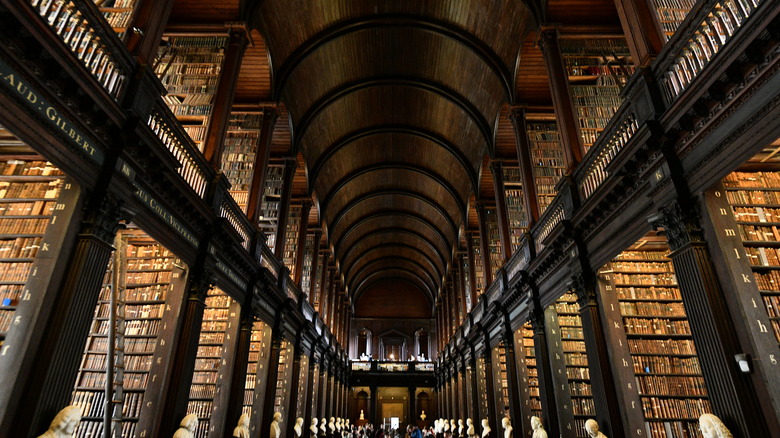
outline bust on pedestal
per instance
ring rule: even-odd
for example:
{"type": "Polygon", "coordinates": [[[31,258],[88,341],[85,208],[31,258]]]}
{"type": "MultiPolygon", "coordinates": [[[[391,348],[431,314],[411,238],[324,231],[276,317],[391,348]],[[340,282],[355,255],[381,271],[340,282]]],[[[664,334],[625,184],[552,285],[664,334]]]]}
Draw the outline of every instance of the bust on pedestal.
{"type": "Polygon", "coordinates": [[[490,428],[488,419],[483,419],[481,422],[482,428],[482,432],[481,436],[482,438],[486,438],[491,436],[492,429],[490,428]]]}
{"type": "Polygon", "coordinates": [[[323,417],[320,421],[320,429],[319,436],[322,437],[326,437],[327,435],[327,419],[323,417]]]}
{"type": "Polygon", "coordinates": [[[270,438],[277,438],[281,437],[281,429],[280,429],[282,421],[282,416],[280,412],[275,412],[273,416],[273,420],[270,427],[270,438]]]}
{"type": "Polygon", "coordinates": [[[242,414],[239,419],[237,426],[234,428],[232,436],[235,438],[249,438],[250,436],[249,426],[250,422],[249,416],[246,414],[242,414]]]}
{"type": "Polygon", "coordinates": [[[51,423],[47,431],[37,438],[71,438],[77,426],[81,419],[81,408],[75,405],[70,405],[59,411],[51,423]]]}
{"type": "Polygon", "coordinates": [[[702,414],[699,419],[699,428],[705,438],[733,438],[733,436],[720,419],[716,416],[712,414],[708,414],[702,414]]]}
{"type": "Polygon", "coordinates": [[[458,419],[458,432],[459,436],[464,436],[464,432],[465,428],[463,419],[458,419]]]}
{"type": "Polygon", "coordinates": [[[365,420],[364,415],[364,411],[362,408],[360,411],[359,420],[365,420]]]}
{"type": "Polygon", "coordinates": [[[466,423],[466,432],[468,437],[471,438],[475,437],[476,435],[475,429],[473,424],[473,420],[471,418],[467,418],[466,423]]]}
{"type": "Polygon", "coordinates": [[[502,426],[504,429],[504,438],[513,438],[513,428],[510,420],[507,416],[502,419],[502,426]]]}
{"type": "Polygon", "coordinates": [[[531,416],[531,425],[533,432],[532,438],[548,438],[547,432],[543,428],[541,420],[535,416],[531,416]]]}
{"type": "Polygon", "coordinates": [[[294,428],[293,426],[294,432],[296,437],[301,437],[302,433],[302,428],[304,420],[300,417],[297,417],[295,421],[294,428]]]}
{"type": "Polygon", "coordinates": [[[318,433],[318,429],[317,427],[318,423],[318,419],[314,416],[311,420],[310,427],[309,426],[310,436],[311,438],[317,437],[318,433]]]}
{"type": "Polygon", "coordinates": [[[190,414],[185,416],[180,423],[180,426],[173,436],[173,438],[194,438],[195,436],[194,432],[197,427],[198,423],[198,417],[194,414],[190,414]]]}

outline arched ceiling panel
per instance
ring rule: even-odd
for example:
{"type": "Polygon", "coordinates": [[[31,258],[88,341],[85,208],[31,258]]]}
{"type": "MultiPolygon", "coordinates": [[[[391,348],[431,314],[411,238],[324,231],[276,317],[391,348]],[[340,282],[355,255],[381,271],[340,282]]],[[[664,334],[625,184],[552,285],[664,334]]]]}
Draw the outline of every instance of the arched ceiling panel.
{"type": "Polygon", "coordinates": [[[352,293],[361,283],[361,282],[374,273],[384,270],[392,270],[396,269],[405,270],[417,276],[426,286],[426,290],[431,292],[431,298],[439,288],[438,279],[434,278],[431,272],[427,270],[425,266],[416,261],[409,258],[391,254],[373,257],[370,261],[363,263],[355,269],[346,283],[347,286],[352,293]]]}
{"type": "Polygon", "coordinates": [[[352,265],[358,260],[363,258],[367,252],[375,248],[397,245],[407,248],[413,248],[428,260],[436,266],[438,277],[441,277],[444,273],[447,261],[435,249],[432,245],[417,235],[409,233],[397,233],[386,232],[382,233],[373,233],[360,241],[355,245],[349,248],[343,258],[342,266],[345,272],[349,272],[352,265]]]}
{"type": "Polygon", "coordinates": [[[355,262],[344,268],[348,274],[346,280],[346,284],[351,284],[351,279],[361,274],[364,267],[369,266],[375,261],[382,260],[384,262],[371,268],[377,271],[379,267],[390,267],[397,266],[397,261],[399,257],[404,259],[423,269],[437,287],[439,286],[443,275],[438,269],[436,263],[420,250],[413,246],[410,246],[399,243],[389,243],[382,245],[374,246],[363,253],[355,262]]]}
{"type": "Polygon", "coordinates": [[[343,238],[335,248],[335,257],[341,259],[352,246],[365,237],[373,233],[379,233],[386,230],[399,233],[413,233],[425,237],[432,245],[436,247],[438,252],[447,256],[450,251],[450,246],[444,235],[440,230],[435,228],[428,222],[413,214],[381,213],[366,217],[354,224],[343,234],[343,238]]]}
{"type": "Polygon", "coordinates": [[[356,317],[385,317],[389,314],[398,315],[398,306],[387,306],[388,298],[394,301],[418,305],[424,305],[425,309],[420,309],[415,312],[411,309],[406,313],[423,317],[430,317],[433,311],[434,300],[420,279],[407,271],[395,269],[380,271],[369,276],[359,284],[353,301],[356,317]],[[384,311],[375,308],[384,307],[384,311]],[[404,286],[398,285],[405,282],[404,286]],[[419,298],[415,300],[416,294],[419,298]]]}

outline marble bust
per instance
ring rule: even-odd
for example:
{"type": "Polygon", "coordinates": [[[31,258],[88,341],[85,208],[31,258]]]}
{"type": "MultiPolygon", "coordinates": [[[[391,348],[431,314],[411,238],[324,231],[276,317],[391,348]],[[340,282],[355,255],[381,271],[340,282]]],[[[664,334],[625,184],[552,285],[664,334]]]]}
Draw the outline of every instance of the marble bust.
{"type": "Polygon", "coordinates": [[[195,434],[194,433],[197,427],[198,423],[198,417],[194,414],[189,414],[182,419],[179,429],[174,434],[173,438],[194,438],[195,434]]]}
{"type": "Polygon", "coordinates": [[[585,429],[589,437],[594,438],[607,438],[603,433],[599,431],[599,427],[597,422],[592,419],[588,419],[585,423],[585,429]]]}
{"type": "Polygon", "coordinates": [[[486,418],[481,421],[482,428],[482,432],[481,437],[484,438],[491,436],[492,429],[490,428],[489,424],[489,420],[486,418]]]}
{"type": "Polygon", "coordinates": [[[327,435],[327,419],[323,417],[320,422],[320,431],[319,435],[323,437],[327,435]]]}
{"type": "Polygon", "coordinates": [[[476,433],[474,428],[473,421],[471,418],[467,418],[466,422],[467,430],[466,432],[468,437],[474,437],[476,433]]]}
{"type": "Polygon", "coordinates": [[[316,417],[312,417],[310,425],[309,430],[312,437],[316,437],[318,433],[318,429],[317,427],[318,423],[318,419],[316,417]]]}
{"type": "Polygon", "coordinates": [[[513,428],[510,420],[507,416],[502,419],[502,426],[504,430],[504,438],[513,438],[513,428]]]}
{"type": "Polygon", "coordinates": [[[458,419],[458,432],[460,436],[463,436],[464,432],[464,428],[465,428],[463,419],[458,419]]]}
{"type": "Polygon", "coordinates": [[[304,420],[300,417],[296,418],[295,423],[293,429],[296,437],[301,437],[302,433],[302,428],[304,420]]]}
{"type": "Polygon", "coordinates": [[[75,405],[70,405],[58,412],[45,433],[39,436],[39,438],[71,438],[77,426],[81,419],[81,409],[75,405]]]}
{"type": "Polygon", "coordinates": [[[281,437],[281,428],[280,428],[282,421],[282,416],[280,412],[275,412],[273,416],[273,420],[270,427],[270,438],[277,438],[281,437]]]}
{"type": "Polygon", "coordinates": [[[541,420],[535,416],[531,416],[531,426],[533,431],[532,438],[548,438],[547,432],[543,428],[541,420]]]}
{"type": "Polygon", "coordinates": [[[699,417],[699,428],[705,438],[733,438],[733,436],[720,419],[720,418],[712,414],[705,413],[699,417]]]}
{"type": "Polygon", "coordinates": [[[249,438],[250,436],[249,428],[250,420],[248,414],[242,414],[239,419],[238,424],[234,429],[232,436],[236,438],[249,438]]]}

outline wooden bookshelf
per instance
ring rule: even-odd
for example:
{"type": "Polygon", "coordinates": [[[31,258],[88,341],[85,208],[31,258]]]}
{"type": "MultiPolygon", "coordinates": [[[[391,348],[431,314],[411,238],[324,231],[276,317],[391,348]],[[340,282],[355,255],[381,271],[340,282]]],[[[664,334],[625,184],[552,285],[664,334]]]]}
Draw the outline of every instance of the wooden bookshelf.
{"type": "Polygon", "coordinates": [[[224,363],[226,338],[229,326],[238,321],[231,321],[231,307],[234,301],[221,290],[214,286],[207,294],[198,347],[187,410],[187,414],[197,414],[199,421],[195,436],[197,438],[206,438],[212,432],[210,425],[215,408],[215,399],[219,393],[225,390],[225,383],[220,376],[220,370],[224,363]]]}
{"type": "Polygon", "coordinates": [[[507,370],[507,360],[506,347],[502,341],[500,344],[493,348],[493,356],[492,360],[493,370],[494,386],[496,413],[496,420],[499,425],[501,418],[510,416],[509,384],[507,370]]]}
{"type": "MultiPolygon", "coordinates": [[[[470,238],[473,248],[474,258],[473,265],[475,282],[474,286],[475,290],[474,296],[478,298],[484,291],[485,286],[482,250],[480,241],[480,237],[478,233],[473,233],[470,238]]],[[[476,304],[472,302],[472,306],[476,304]]]]}
{"type": "Polygon", "coordinates": [[[169,35],[164,37],[155,62],[155,71],[168,94],[162,97],[179,121],[198,149],[203,151],[206,132],[213,107],[213,101],[224,59],[224,54],[227,38],[223,36],[175,36],[169,35]]]}
{"type": "Polygon", "coordinates": [[[641,241],[637,244],[621,253],[608,264],[602,272],[610,274],[606,283],[608,291],[614,290],[618,303],[633,368],[633,376],[636,382],[648,436],[677,438],[701,436],[697,424],[700,415],[711,410],[686,314],[671,261],[668,257],[669,250],[665,242],[641,241]]]}
{"type": "MultiPolygon", "coordinates": [[[[551,308],[550,316],[557,316],[557,327],[553,324],[547,324],[551,327],[549,338],[554,344],[551,348],[551,356],[561,355],[565,375],[565,386],[567,390],[557,392],[562,400],[557,400],[558,404],[570,402],[571,409],[570,413],[573,417],[572,431],[574,436],[586,438],[587,434],[584,428],[586,419],[595,417],[596,413],[590,381],[590,372],[578,303],[574,293],[568,292],[559,298],[551,308]]],[[[556,386],[561,387],[563,380],[556,386]]],[[[568,430],[568,425],[563,428],[568,430]]]]}
{"type": "Polygon", "coordinates": [[[304,256],[303,260],[301,278],[301,291],[308,296],[311,294],[311,274],[313,258],[313,254],[315,243],[315,233],[307,233],[305,244],[304,256]]]}
{"type": "Polygon", "coordinates": [[[290,271],[290,278],[295,278],[295,273],[298,242],[298,235],[300,230],[302,218],[301,219],[302,209],[301,205],[291,205],[289,209],[288,219],[285,234],[285,243],[282,258],[282,262],[290,271]]]}
{"type": "Polygon", "coordinates": [[[624,37],[610,37],[608,38],[560,38],[560,50],[568,73],[572,98],[577,114],[583,145],[586,151],[591,147],[622,103],[623,99],[620,95],[621,90],[635,69],[632,62],[628,46],[624,37]]]}
{"type": "Polygon", "coordinates": [[[522,180],[519,167],[512,167],[503,165],[501,167],[503,174],[505,200],[507,212],[507,221],[509,229],[512,248],[513,252],[519,248],[522,237],[522,235],[528,231],[528,217],[525,208],[524,195],[522,184],[522,180]]]}
{"type": "MultiPolygon", "coordinates": [[[[270,327],[262,321],[254,320],[252,328],[250,342],[250,348],[244,393],[242,413],[251,416],[256,394],[256,389],[263,385],[258,386],[258,381],[264,374],[260,371],[267,366],[267,359],[270,346],[270,327]]],[[[261,398],[261,393],[256,395],[261,398]]]]}
{"type": "Polygon", "coordinates": [[[281,164],[269,164],[266,170],[266,179],[261,208],[261,214],[258,221],[258,227],[265,233],[267,245],[272,253],[275,247],[276,235],[279,213],[284,171],[284,166],[281,164]]]}
{"type": "Polygon", "coordinates": [[[689,12],[696,4],[696,0],[652,0],[657,13],[657,18],[663,33],[668,41],[683,21],[689,12]]]}
{"type": "Polygon", "coordinates": [[[533,169],[534,182],[536,187],[540,215],[542,214],[551,203],[557,193],[555,187],[565,172],[563,149],[560,140],[556,122],[529,122],[527,124],[527,134],[530,146],[530,153],[533,169]]]}
{"type": "Polygon", "coordinates": [[[518,348],[522,350],[523,363],[521,365],[525,370],[523,377],[527,391],[527,406],[524,407],[524,411],[529,413],[527,421],[523,424],[529,424],[530,416],[536,416],[543,419],[542,411],[536,353],[532,328],[530,322],[526,322],[522,327],[517,330],[518,348]]]}
{"type": "Polygon", "coordinates": [[[105,406],[113,406],[111,436],[134,437],[145,393],[149,383],[149,375],[167,303],[179,299],[171,295],[181,295],[181,290],[173,290],[173,270],[182,263],[167,249],[139,230],[130,228],[119,232],[117,240],[117,249],[107,269],[89,335],[84,348],[84,353],[72,399],[72,403],[82,407],[83,417],[75,437],[92,437],[103,436],[105,406]],[[106,392],[108,361],[107,353],[112,337],[114,342],[113,379],[110,403],[106,403],[106,392]]]}
{"type": "Polygon", "coordinates": [[[467,313],[471,311],[473,304],[471,300],[472,295],[471,292],[472,288],[470,272],[471,268],[470,264],[468,262],[468,258],[466,254],[462,254],[458,256],[457,255],[457,259],[463,271],[462,271],[464,290],[464,300],[465,310],[467,313]]]}
{"type": "Polygon", "coordinates": [[[250,113],[232,112],[229,117],[225,139],[221,165],[221,170],[231,185],[230,194],[245,213],[248,203],[249,190],[253,176],[255,156],[263,117],[261,113],[250,113]]]}
{"type": "Polygon", "coordinates": [[[756,285],[777,341],[780,342],[780,172],[732,172],[721,181],[726,191],[726,197],[737,225],[737,231],[749,261],[756,285]]]}
{"type": "Polygon", "coordinates": [[[64,177],[59,169],[44,160],[30,154],[29,158],[20,159],[0,158],[0,346],[2,346],[7,333],[11,327],[16,309],[21,299],[24,288],[52,217],[55,205],[62,189],[64,177]]]}
{"type": "Polygon", "coordinates": [[[481,425],[481,420],[490,416],[488,397],[493,397],[493,394],[488,394],[487,387],[487,365],[484,357],[478,357],[476,361],[476,370],[478,406],[479,418],[474,420],[475,426],[481,425]]]}
{"type": "Polygon", "coordinates": [[[93,0],[95,4],[112,29],[121,37],[123,36],[131,22],[138,2],[137,0],[93,0]]]}
{"type": "Polygon", "coordinates": [[[288,405],[289,395],[293,388],[291,388],[292,378],[292,358],[293,352],[291,343],[285,339],[282,339],[279,360],[277,367],[278,374],[275,388],[274,405],[273,412],[277,412],[281,413],[284,422],[290,421],[288,413],[288,405]]]}

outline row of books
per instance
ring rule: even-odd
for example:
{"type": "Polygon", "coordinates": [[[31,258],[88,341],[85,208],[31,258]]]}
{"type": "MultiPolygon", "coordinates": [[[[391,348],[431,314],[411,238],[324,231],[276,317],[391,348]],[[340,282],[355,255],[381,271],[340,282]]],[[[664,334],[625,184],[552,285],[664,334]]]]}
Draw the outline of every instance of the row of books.
{"type": "Polygon", "coordinates": [[[617,295],[620,300],[681,300],[679,289],[671,287],[659,287],[655,286],[649,287],[617,287],[616,290],[617,295]]]}
{"type": "Polygon", "coordinates": [[[667,264],[669,262],[667,256],[668,254],[662,251],[644,251],[628,250],[622,252],[616,256],[614,260],[635,260],[633,261],[642,260],[656,260],[663,261],[667,264]]]}
{"type": "Polygon", "coordinates": [[[51,163],[44,161],[35,161],[13,160],[0,161],[0,180],[4,176],[62,176],[63,174],[60,169],[59,169],[51,163]]]}
{"type": "Polygon", "coordinates": [[[633,356],[634,373],[640,374],[644,373],[649,374],[701,374],[698,357],[687,357],[657,356],[638,356],[633,356]]]}
{"type": "Polygon", "coordinates": [[[125,289],[125,301],[165,301],[167,294],[171,287],[169,284],[156,284],[142,287],[132,287],[132,285],[125,289]]]}
{"type": "Polygon", "coordinates": [[[638,318],[633,317],[629,318],[624,318],[624,326],[627,334],[642,334],[665,335],[690,335],[690,328],[687,320],[671,320],[663,318],[638,318]]]}
{"type": "Polygon", "coordinates": [[[629,262],[613,261],[610,265],[614,271],[624,271],[630,273],[634,272],[653,273],[672,273],[668,263],[669,262],[649,262],[631,261],[629,262]]]}
{"type": "Polygon", "coordinates": [[[728,201],[732,204],[780,204],[780,191],[764,190],[752,190],[748,191],[727,191],[726,193],[728,201]]]}
{"type": "Polygon", "coordinates": [[[776,248],[752,247],[745,247],[745,250],[751,265],[760,266],[772,266],[780,268],[780,249],[776,248]]]}
{"type": "Polygon", "coordinates": [[[641,394],[648,395],[681,396],[681,397],[706,396],[707,393],[703,377],[697,376],[669,376],[647,375],[638,375],[637,380],[638,386],[641,394]]]}
{"type": "Polygon", "coordinates": [[[676,286],[677,282],[676,277],[673,273],[658,273],[660,274],[652,273],[647,274],[639,273],[635,274],[619,273],[614,273],[613,277],[616,284],[640,286],[645,285],[649,286],[653,285],[676,286]]]}
{"type": "Polygon", "coordinates": [[[49,182],[20,182],[0,181],[0,198],[8,198],[12,199],[29,198],[36,199],[34,198],[54,199],[59,195],[61,180],[57,179],[49,182]]]}
{"type": "Polygon", "coordinates": [[[150,258],[136,259],[128,260],[126,263],[126,271],[141,270],[169,270],[173,267],[174,257],[152,257],[150,258]]]}
{"type": "Polygon", "coordinates": [[[0,263],[0,277],[3,282],[17,282],[22,283],[27,280],[32,264],[31,262],[15,262],[13,263],[0,263]]]}
{"type": "Polygon", "coordinates": [[[776,172],[733,172],[723,177],[722,182],[725,187],[734,188],[780,188],[780,174],[776,172]]]}
{"type": "Polygon", "coordinates": [[[52,214],[55,202],[51,201],[35,201],[31,202],[0,202],[0,216],[27,216],[50,215],[52,214]]]}
{"type": "Polygon", "coordinates": [[[682,302],[619,302],[621,313],[626,316],[630,315],[647,316],[678,316],[683,317],[686,315],[682,302]]]}
{"type": "Polygon", "coordinates": [[[739,234],[743,241],[767,241],[772,242],[780,240],[780,230],[775,226],[760,226],[754,225],[738,224],[737,229],[738,227],[739,234]]]}
{"type": "Polygon", "coordinates": [[[647,419],[682,418],[698,419],[700,415],[706,412],[711,412],[711,408],[709,402],[706,398],[664,398],[649,396],[642,396],[641,401],[644,414],[647,419]]]}
{"type": "Polygon", "coordinates": [[[190,388],[189,395],[190,399],[213,398],[216,392],[216,385],[212,384],[201,384],[193,383],[190,388]]]}
{"type": "Polygon", "coordinates": [[[753,206],[744,206],[742,207],[733,207],[733,210],[735,218],[738,222],[763,222],[780,223],[780,208],[753,206]]]}
{"type": "Polygon", "coordinates": [[[13,235],[24,234],[43,234],[50,220],[48,217],[39,219],[17,218],[6,218],[0,217],[0,233],[13,235]]]}

